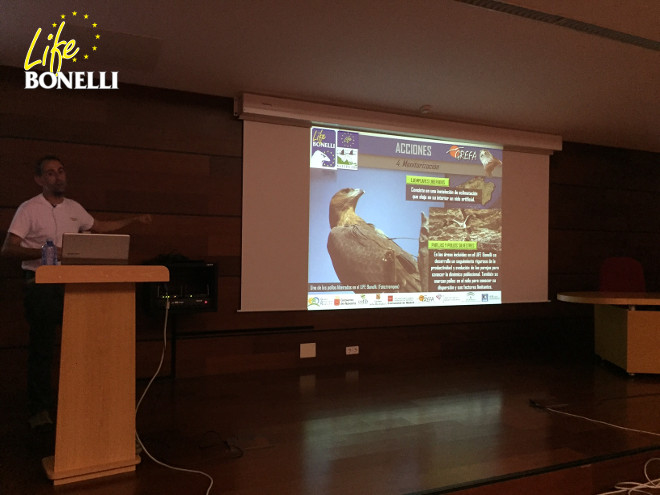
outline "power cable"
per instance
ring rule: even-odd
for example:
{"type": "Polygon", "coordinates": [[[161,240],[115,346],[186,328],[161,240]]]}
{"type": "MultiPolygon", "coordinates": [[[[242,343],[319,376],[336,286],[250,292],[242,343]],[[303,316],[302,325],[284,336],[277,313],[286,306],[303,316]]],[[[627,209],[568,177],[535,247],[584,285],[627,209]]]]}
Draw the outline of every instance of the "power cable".
{"type": "MultiPolygon", "coordinates": [[[[170,306],[170,301],[167,299],[165,310],[165,318],[163,330],[163,346],[160,361],[156,371],[148,383],[145,389],[141,395],[136,405],[136,423],[137,421],[137,415],[141,404],[152,384],[160,372],[164,361],[167,344],[167,325],[170,306]]],[[[208,474],[202,471],[178,467],[170,465],[155,458],[148,450],[143,443],[136,429],[136,440],[142,450],[151,460],[157,464],[172,470],[201,475],[207,478],[210,482],[205,495],[209,495],[214,482],[213,478],[208,474]]]]}

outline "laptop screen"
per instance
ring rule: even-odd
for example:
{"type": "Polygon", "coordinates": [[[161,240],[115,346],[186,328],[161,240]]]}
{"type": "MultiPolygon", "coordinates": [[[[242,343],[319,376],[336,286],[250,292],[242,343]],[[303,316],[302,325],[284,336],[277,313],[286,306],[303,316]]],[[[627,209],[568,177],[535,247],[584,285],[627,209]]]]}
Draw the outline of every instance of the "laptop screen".
{"type": "Polygon", "coordinates": [[[130,236],[125,234],[101,234],[79,233],[64,233],[62,240],[62,247],[61,264],[127,264],[129,254],[130,236]]]}

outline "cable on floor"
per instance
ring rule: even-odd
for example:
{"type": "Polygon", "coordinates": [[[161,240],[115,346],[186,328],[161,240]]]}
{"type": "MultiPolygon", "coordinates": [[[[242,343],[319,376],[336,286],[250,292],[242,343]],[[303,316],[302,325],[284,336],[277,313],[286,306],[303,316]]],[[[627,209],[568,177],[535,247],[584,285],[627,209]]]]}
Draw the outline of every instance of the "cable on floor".
{"type": "MultiPolygon", "coordinates": [[[[635,495],[642,494],[651,495],[659,493],[656,490],[660,489],[660,478],[652,479],[649,474],[649,466],[654,462],[660,462],[660,458],[651,458],[644,464],[644,473],[647,483],[629,482],[621,482],[615,485],[614,490],[597,494],[598,495],[635,495]],[[648,489],[655,490],[652,492],[645,491],[648,489]]],[[[660,433],[653,432],[625,427],[618,425],[576,414],[570,413],[556,409],[556,407],[563,407],[567,404],[559,404],[552,406],[543,405],[541,401],[530,399],[530,405],[537,408],[550,412],[595,423],[630,432],[650,435],[660,437],[660,433]]]]}
{"type": "Polygon", "coordinates": [[[609,427],[626,431],[656,436],[660,437],[660,433],[653,432],[642,430],[625,427],[618,425],[576,414],[570,413],[556,409],[550,406],[546,406],[538,405],[533,404],[534,406],[550,412],[566,416],[584,420],[594,423],[604,425],[609,427]]]}
{"type": "Polygon", "coordinates": [[[646,494],[650,495],[653,493],[659,493],[656,490],[660,488],[660,478],[652,479],[648,473],[648,469],[651,463],[656,462],[660,462],[660,458],[651,458],[644,464],[644,474],[647,481],[646,483],[631,482],[622,482],[615,485],[613,491],[603,492],[596,495],[627,495],[646,494]],[[645,491],[648,489],[655,490],[651,492],[645,491]]]}
{"type": "MultiPolygon", "coordinates": [[[[147,449],[143,443],[136,429],[136,440],[142,450],[151,460],[157,464],[172,470],[201,475],[205,477],[209,480],[209,485],[206,491],[206,495],[209,495],[213,486],[214,480],[210,475],[202,471],[178,467],[170,465],[155,458],[147,449]]],[[[156,371],[148,383],[145,389],[141,395],[136,405],[136,423],[137,421],[137,415],[141,404],[153,382],[160,372],[164,361],[167,344],[167,326],[170,303],[167,299],[165,311],[165,319],[163,329],[163,346],[160,361],[156,371]]]]}

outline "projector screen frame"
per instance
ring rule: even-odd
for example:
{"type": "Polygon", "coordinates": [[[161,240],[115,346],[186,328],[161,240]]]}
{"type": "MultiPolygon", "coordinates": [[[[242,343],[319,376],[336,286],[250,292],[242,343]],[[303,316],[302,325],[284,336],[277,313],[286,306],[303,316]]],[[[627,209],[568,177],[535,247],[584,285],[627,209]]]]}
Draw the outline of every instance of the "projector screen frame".
{"type": "MultiPolygon", "coordinates": [[[[280,272],[279,267],[288,266],[301,257],[306,260],[308,247],[307,230],[309,207],[299,204],[284,204],[281,197],[266,199],[260,192],[282,182],[283,176],[279,166],[291,162],[291,146],[295,145],[309,151],[308,133],[311,125],[330,125],[347,129],[358,129],[372,132],[381,130],[401,135],[475,141],[501,144],[507,169],[507,187],[517,187],[525,191],[521,198],[511,198],[505,193],[503,209],[516,211],[522,226],[518,231],[503,226],[508,235],[526,239],[528,227],[541,226],[540,238],[518,243],[502,257],[502,266],[510,265],[520,267],[535,285],[533,290],[543,294],[529,298],[530,288],[515,283],[511,300],[503,295],[503,302],[547,302],[547,263],[548,235],[547,222],[549,155],[562,148],[559,136],[437,120],[426,118],[333,106],[265,96],[246,94],[235,100],[235,113],[244,123],[243,238],[241,287],[241,311],[306,311],[307,271],[304,261],[304,275],[280,272]],[[263,216],[267,211],[277,211],[279,218],[286,218],[288,224],[298,226],[286,230],[287,247],[273,246],[263,249],[263,238],[278,240],[283,237],[277,222],[263,216]],[[509,184],[509,166],[523,169],[525,175],[541,182],[532,187],[523,180],[509,184]],[[541,265],[531,266],[516,257],[534,251],[546,260],[541,265]],[[541,220],[527,217],[529,205],[545,207],[541,220]],[[265,167],[264,163],[277,165],[265,167]],[[276,136],[268,136],[272,130],[276,136]]],[[[307,198],[309,193],[309,165],[307,151],[297,166],[298,173],[286,176],[286,185],[299,196],[307,198]]]]}

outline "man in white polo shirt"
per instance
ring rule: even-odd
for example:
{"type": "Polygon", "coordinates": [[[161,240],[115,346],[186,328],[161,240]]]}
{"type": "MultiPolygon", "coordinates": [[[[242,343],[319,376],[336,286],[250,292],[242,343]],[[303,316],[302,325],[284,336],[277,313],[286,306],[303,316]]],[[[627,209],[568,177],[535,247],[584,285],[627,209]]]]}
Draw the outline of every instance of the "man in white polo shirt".
{"type": "Polygon", "coordinates": [[[49,239],[53,241],[61,254],[62,234],[87,231],[102,232],[111,232],[137,221],[148,224],[151,220],[150,215],[142,215],[111,221],[102,221],[95,219],[77,202],[64,196],[67,183],[65,170],[61,160],[55,156],[50,155],[42,158],[36,163],[34,179],[43,190],[40,194],[22,203],[18,208],[8,230],[2,249],[3,256],[19,258],[25,274],[25,313],[30,329],[30,342],[28,362],[28,399],[29,423],[34,430],[51,430],[53,424],[49,412],[52,407],[51,369],[57,326],[62,322],[63,286],[56,284],[34,284],[35,272],[41,263],[41,246],[49,239]]]}

